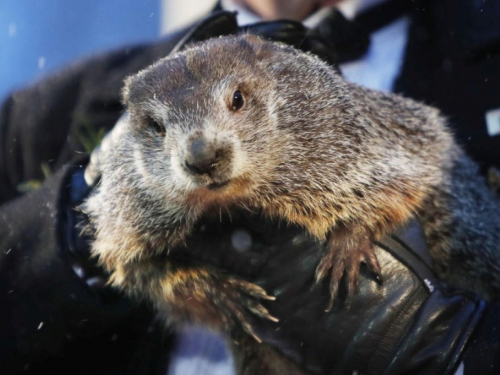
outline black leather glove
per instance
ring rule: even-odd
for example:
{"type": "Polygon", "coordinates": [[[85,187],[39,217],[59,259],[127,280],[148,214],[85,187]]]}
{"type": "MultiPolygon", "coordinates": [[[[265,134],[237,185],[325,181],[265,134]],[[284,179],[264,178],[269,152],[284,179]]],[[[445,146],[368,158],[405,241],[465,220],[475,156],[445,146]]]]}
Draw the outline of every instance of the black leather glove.
{"type": "MultiPolygon", "coordinates": [[[[232,213],[231,223],[203,223],[189,241],[187,247],[174,252],[174,256],[211,265],[258,284],[278,299],[265,305],[272,315],[280,319],[279,323],[253,319],[254,328],[261,339],[276,348],[312,374],[352,374],[355,370],[360,374],[454,374],[462,358],[464,350],[482,315],[486,304],[476,296],[455,289],[436,279],[429,266],[429,259],[419,224],[416,220],[392,236],[388,236],[377,244],[376,253],[382,268],[384,281],[380,284],[364,267],[358,293],[346,305],[345,290],[341,292],[331,313],[325,312],[329,297],[327,284],[312,289],[315,269],[320,259],[324,245],[317,242],[298,228],[263,222],[262,218],[243,214],[240,218],[232,213]]],[[[494,374],[498,367],[490,371],[484,370],[495,363],[479,363],[483,369],[482,374],[494,374]]]]}
{"type": "MultiPolygon", "coordinates": [[[[69,185],[63,200],[64,211],[63,217],[65,241],[66,247],[70,253],[69,261],[73,270],[91,289],[97,291],[106,290],[105,286],[107,277],[102,268],[97,265],[97,259],[91,257],[89,244],[92,238],[86,233],[85,227],[87,224],[86,216],[77,208],[81,205],[92,189],[85,180],[84,176],[85,172],[84,168],[79,168],[74,170],[69,177],[69,185]]],[[[86,160],[81,164],[87,165],[86,160]]]]}

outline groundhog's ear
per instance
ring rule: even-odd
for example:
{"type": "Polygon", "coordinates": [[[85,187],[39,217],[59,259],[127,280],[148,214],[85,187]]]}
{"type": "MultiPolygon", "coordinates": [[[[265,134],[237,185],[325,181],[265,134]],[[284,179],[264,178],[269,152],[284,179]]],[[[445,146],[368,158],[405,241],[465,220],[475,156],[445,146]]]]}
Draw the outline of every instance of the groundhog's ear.
{"type": "Polygon", "coordinates": [[[255,35],[250,34],[246,34],[245,33],[244,38],[250,45],[257,46],[263,44],[263,40],[259,37],[255,35]]]}
{"type": "Polygon", "coordinates": [[[256,41],[251,43],[253,47],[255,53],[258,60],[268,60],[273,59],[277,56],[277,52],[281,54],[283,49],[280,44],[274,43],[266,42],[259,38],[255,37],[256,41]]]}
{"type": "Polygon", "coordinates": [[[124,85],[121,91],[121,99],[122,105],[126,108],[124,109],[128,109],[130,97],[131,97],[131,89],[132,83],[134,79],[134,76],[127,76],[124,81],[124,85]]]}
{"type": "Polygon", "coordinates": [[[254,53],[258,56],[261,49],[264,44],[264,41],[259,37],[255,35],[249,34],[245,34],[240,36],[242,37],[239,39],[240,45],[244,49],[242,50],[253,51],[250,53],[254,53]]]}

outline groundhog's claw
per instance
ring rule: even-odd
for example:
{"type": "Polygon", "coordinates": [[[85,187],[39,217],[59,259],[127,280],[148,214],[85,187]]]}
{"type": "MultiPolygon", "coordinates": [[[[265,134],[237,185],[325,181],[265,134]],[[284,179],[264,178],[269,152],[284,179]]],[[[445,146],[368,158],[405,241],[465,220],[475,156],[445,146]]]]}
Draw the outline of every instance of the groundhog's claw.
{"type": "Polygon", "coordinates": [[[272,301],[276,298],[267,294],[264,289],[254,284],[242,280],[229,278],[221,281],[221,295],[214,299],[214,303],[222,314],[225,325],[228,330],[238,325],[242,327],[246,333],[247,333],[260,343],[262,341],[254,331],[250,322],[251,318],[251,314],[255,315],[261,318],[276,322],[280,321],[276,317],[272,316],[264,306],[258,300],[266,300],[272,301]]]}
{"type": "Polygon", "coordinates": [[[257,285],[242,280],[236,279],[228,279],[227,282],[237,287],[241,288],[241,290],[253,297],[266,300],[272,301],[276,300],[276,297],[268,295],[264,289],[257,285]]]}
{"type": "Polygon", "coordinates": [[[345,276],[345,280],[347,289],[347,300],[358,291],[359,282],[360,264],[363,261],[377,276],[381,281],[381,268],[374,252],[372,242],[370,236],[359,236],[343,227],[330,234],[327,244],[326,253],[321,260],[316,270],[315,279],[316,285],[320,282],[330,273],[330,281],[329,285],[330,295],[330,299],[326,311],[330,311],[338,294],[338,290],[341,279],[345,276]]]}

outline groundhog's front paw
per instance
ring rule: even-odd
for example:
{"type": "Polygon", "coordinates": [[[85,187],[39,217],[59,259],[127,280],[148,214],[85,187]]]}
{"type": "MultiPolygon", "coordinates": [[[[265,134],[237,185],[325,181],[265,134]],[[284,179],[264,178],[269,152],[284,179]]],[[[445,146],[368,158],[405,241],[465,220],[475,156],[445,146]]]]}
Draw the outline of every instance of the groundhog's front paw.
{"type": "Polygon", "coordinates": [[[261,340],[254,331],[250,322],[252,314],[262,318],[270,320],[278,323],[278,319],[269,314],[268,310],[261,304],[261,300],[275,301],[275,297],[267,295],[264,289],[254,284],[238,279],[221,277],[219,287],[212,297],[212,301],[221,315],[223,324],[226,330],[231,331],[232,327],[241,326],[245,332],[252,336],[256,341],[261,342],[261,340]]]}
{"type": "Polygon", "coordinates": [[[360,263],[363,262],[381,279],[381,269],[375,254],[371,236],[341,227],[330,234],[327,243],[326,253],[322,258],[316,270],[315,280],[317,284],[326,277],[330,271],[330,281],[329,285],[330,293],[330,300],[326,312],[330,311],[337,296],[340,281],[344,275],[347,288],[347,298],[351,297],[357,291],[359,283],[360,263]]]}
{"type": "Polygon", "coordinates": [[[259,342],[261,341],[253,329],[251,321],[256,317],[278,322],[276,318],[272,316],[262,304],[263,300],[274,301],[275,297],[268,295],[263,288],[249,282],[231,277],[214,269],[202,266],[185,265],[172,261],[166,263],[156,262],[144,262],[140,266],[136,265],[127,271],[126,283],[121,283],[122,288],[134,295],[146,296],[158,309],[161,314],[165,314],[165,318],[173,324],[181,324],[185,323],[202,325],[231,334],[243,330],[259,342]]]}

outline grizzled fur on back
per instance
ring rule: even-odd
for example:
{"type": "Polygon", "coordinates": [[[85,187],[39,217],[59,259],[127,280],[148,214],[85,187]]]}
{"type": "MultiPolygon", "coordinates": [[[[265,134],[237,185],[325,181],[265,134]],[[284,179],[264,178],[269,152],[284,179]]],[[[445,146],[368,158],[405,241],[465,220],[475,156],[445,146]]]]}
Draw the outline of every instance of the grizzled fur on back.
{"type": "MultiPolygon", "coordinates": [[[[499,231],[491,232],[491,221],[499,221],[499,211],[488,203],[494,199],[478,176],[474,166],[455,143],[445,121],[435,109],[401,97],[377,92],[346,82],[329,66],[317,58],[284,45],[268,42],[249,36],[213,39],[161,60],[126,81],[123,97],[128,113],[127,125],[103,157],[101,184],[85,205],[96,233],[93,250],[112,273],[113,283],[121,285],[127,282],[127,266],[180,244],[200,217],[240,207],[259,211],[270,217],[301,225],[320,240],[338,225],[367,227],[378,236],[405,222],[412,214],[419,213],[434,257],[439,262],[441,274],[451,279],[453,273],[480,278],[475,290],[490,296],[497,294],[500,287],[496,249],[500,239],[499,231]],[[202,139],[208,145],[224,152],[224,164],[210,177],[192,176],[186,168],[187,153],[194,140],[202,139]],[[236,90],[244,95],[245,105],[240,111],[231,110],[231,100],[236,90]]],[[[457,277],[456,283],[469,284],[457,277]]]]}

